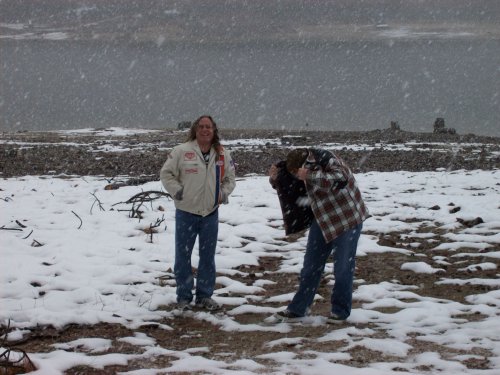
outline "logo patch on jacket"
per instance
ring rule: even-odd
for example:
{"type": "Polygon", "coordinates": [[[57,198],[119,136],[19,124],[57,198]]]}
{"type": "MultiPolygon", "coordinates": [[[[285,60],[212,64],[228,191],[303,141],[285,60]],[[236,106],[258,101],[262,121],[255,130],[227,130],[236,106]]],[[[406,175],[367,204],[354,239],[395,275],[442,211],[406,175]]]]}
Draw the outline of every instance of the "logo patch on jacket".
{"type": "Polygon", "coordinates": [[[198,172],[198,168],[188,168],[184,170],[186,174],[197,174],[198,172]]]}
{"type": "Polygon", "coordinates": [[[184,160],[187,161],[191,161],[196,159],[196,155],[195,152],[191,151],[189,151],[184,153],[184,160]]]}

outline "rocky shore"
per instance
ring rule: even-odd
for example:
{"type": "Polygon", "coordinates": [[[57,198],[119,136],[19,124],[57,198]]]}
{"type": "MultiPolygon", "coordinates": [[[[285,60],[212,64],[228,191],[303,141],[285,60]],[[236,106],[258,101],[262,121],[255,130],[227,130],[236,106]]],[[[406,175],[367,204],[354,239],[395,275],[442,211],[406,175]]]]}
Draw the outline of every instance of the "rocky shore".
{"type": "MultiPolygon", "coordinates": [[[[271,164],[284,158],[290,147],[323,147],[333,150],[346,160],[355,172],[360,173],[372,171],[430,171],[442,168],[448,170],[492,170],[500,168],[500,138],[457,134],[416,133],[389,129],[360,132],[297,131],[221,129],[221,139],[231,151],[237,166],[237,176],[241,177],[250,174],[266,174],[271,164]]],[[[34,132],[0,133],[0,176],[5,178],[29,175],[101,175],[109,178],[124,176],[149,179],[156,179],[170,149],[177,144],[184,141],[187,135],[186,131],[170,130],[140,131],[135,132],[112,128],[91,130],[83,132],[34,132]]]]}

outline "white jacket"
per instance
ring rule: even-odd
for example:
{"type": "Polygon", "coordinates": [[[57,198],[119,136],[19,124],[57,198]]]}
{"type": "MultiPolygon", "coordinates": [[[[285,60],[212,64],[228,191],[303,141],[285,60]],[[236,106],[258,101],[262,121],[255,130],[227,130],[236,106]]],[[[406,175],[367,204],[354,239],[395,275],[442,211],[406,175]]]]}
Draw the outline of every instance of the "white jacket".
{"type": "Polygon", "coordinates": [[[167,192],[174,198],[175,208],[198,215],[206,216],[219,207],[219,197],[223,203],[228,203],[228,197],[235,188],[235,170],[233,161],[228,150],[224,149],[224,177],[220,183],[220,169],[216,164],[216,150],[212,147],[210,151],[210,158],[207,166],[204,160],[202,153],[196,140],[175,146],[170,153],[160,172],[160,179],[167,192]]]}

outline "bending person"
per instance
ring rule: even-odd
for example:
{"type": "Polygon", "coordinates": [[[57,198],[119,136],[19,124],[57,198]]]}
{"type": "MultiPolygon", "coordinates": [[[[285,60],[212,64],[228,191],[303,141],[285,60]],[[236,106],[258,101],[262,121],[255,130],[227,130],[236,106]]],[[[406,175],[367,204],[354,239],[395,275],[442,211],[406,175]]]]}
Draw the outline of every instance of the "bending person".
{"type": "MultiPolygon", "coordinates": [[[[288,171],[304,182],[314,216],[310,229],[298,289],[287,309],[276,313],[277,319],[281,321],[299,320],[307,314],[314,299],[328,258],[333,252],[335,281],[331,296],[331,312],[328,319],[330,323],[344,321],[351,314],[353,281],[357,246],[363,222],[368,216],[368,212],[355,179],[350,169],[341,158],[328,151],[320,149],[294,149],[287,156],[286,167],[288,171]]],[[[269,172],[271,182],[277,178],[278,168],[273,165],[269,172]]]]}

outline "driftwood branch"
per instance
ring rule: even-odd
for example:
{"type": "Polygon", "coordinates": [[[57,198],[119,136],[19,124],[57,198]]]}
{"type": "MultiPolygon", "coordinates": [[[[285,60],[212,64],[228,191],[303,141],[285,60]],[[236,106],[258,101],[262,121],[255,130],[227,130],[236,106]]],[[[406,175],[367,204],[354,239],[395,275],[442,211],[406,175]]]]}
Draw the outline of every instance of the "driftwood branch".
{"type": "Polygon", "coordinates": [[[145,191],[147,192],[142,192],[135,195],[129,199],[126,203],[132,203],[132,208],[131,217],[135,217],[142,218],[142,212],[140,209],[144,203],[151,203],[155,200],[164,197],[171,198],[170,194],[164,192],[158,191],[145,191]]]}
{"type": "MultiPolygon", "coordinates": [[[[0,230],[21,231],[23,231],[24,228],[27,228],[27,226],[21,223],[19,220],[15,220],[15,223],[21,228],[7,228],[4,226],[0,227],[0,230]]],[[[33,233],[33,229],[29,232],[30,233],[21,239],[27,239],[33,233]]],[[[40,245],[41,247],[41,244],[40,245]]]]}
{"type": "Polygon", "coordinates": [[[0,230],[6,230],[17,231],[21,231],[24,229],[16,228],[6,228],[5,226],[1,226],[3,227],[0,227],[0,230]]]}
{"type": "Polygon", "coordinates": [[[17,374],[30,372],[36,370],[36,368],[27,354],[24,350],[16,348],[12,348],[8,345],[7,340],[8,333],[10,329],[10,319],[9,319],[7,327],[5,327],[3,337],[1,341],[0,347],[7,348],[0,355],[0,369],[2,369],[2,374],[17,374]]]}
{"type": "Polygon", "coordinates": [[[33,232],[33,230],[31,230],[29,234],[27,236],[23,237],[23,239],[27,239],[33,232]]]}
{"type": "Polygon", "coordinates": [[[172,198],[170,194],[160,191],[146,191],[136,194],[124,202],[115,203],[113,206],[120,204],[132,204],[132,207],[129,212],[130,212],[129,217],[133,218],[136,217],[142,220],[142,212],[140,209],[144,203],[153,202],[154,200],[166,197],[170,200],[172,198]]]}
{"type": "Polygon", "coordinates": [[[7,338],[8,333],[10,329],[10,326],[11,320],[9,319],[6,327],[3,329],[1,329],[5,331],[2,333],[3,337],[1,341],[0,347],[4,347],[6,346],[7,338]]]}
{"type": "Polygon", "coordinates": [[[15,220],[15,221],[21,228],[25,228],[27,227],[18,220],[15,220]]]}
{"type": "Polygon", "coordinates": [[[150,202],[157,199],[164,197],[166,197],[170,199],[172,198],[170,194],[165,192],[159,191],[145,191],[135,195],[130,198],[125,203],[147,202],[150,202]]]}
{"type": "Polygon", "coordinates": [[[92,210],[95,204],[97,203],[99,208],[101,211],[105,211],[105,210],[102,205],[102,203],[97,197],[94,193],[91,193],[91,194],[95,199],[92,205],[90,210],[90,214],[92,214],[92,210]]]}
{"type": "Polygon", "coordinates": [[[77,214],[73,211],[70,211],[80,220],[80,224],[78,228],[79,229],[82,227],[83,223],[83,222],[79,215],[77,214]]]}
{"type": "Polygon", "coordinates": [[[40,247],[44,245],[35,239],[33,239],[31,246],[34,247],[40,247]]]}
{"type": "Polygon", "coordinates": [[[155,227],[156,228],[158,228],[165,220],[164,215],[162,215],[162,218],[157,218],[156,222],[153,224],[152,222],[148,228],[144,230],[145,233],[150,235],[150,243],[153,243],[153,234],[156,233],[155,227]]]}
{"type": "Polygon", "coordinates": [[[1,372],[7,374],[18,374],[30,372],[36,370],[36,368],[26,352],[24,350],[17,348],[9,348],[0,353],[0,368],[5,370],[8,372],[1,372]]]}
{"type": "Polygon", "coordinates": [[[25,228],[27,227],[18,220],[15,220],[15,223],[21,228],[7,228],[4,226],[0,227],[0,230],[8,230],[19,231],[23,231],[24,227],[25,228]]]}

